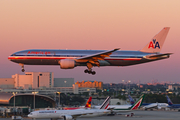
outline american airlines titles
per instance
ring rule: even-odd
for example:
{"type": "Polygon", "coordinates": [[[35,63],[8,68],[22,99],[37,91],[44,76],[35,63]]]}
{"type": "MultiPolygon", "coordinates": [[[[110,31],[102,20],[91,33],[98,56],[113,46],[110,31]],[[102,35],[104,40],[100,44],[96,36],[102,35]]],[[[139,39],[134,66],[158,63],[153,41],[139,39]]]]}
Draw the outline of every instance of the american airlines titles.
{"type": "Polygon", "coordinates": [[[46,54],[51,54],[51,52],[46,52],[38,51],[40,52],[34,51],[28,51],[27,55],[28,54],[43,54],[48,55],[46,54]]]}

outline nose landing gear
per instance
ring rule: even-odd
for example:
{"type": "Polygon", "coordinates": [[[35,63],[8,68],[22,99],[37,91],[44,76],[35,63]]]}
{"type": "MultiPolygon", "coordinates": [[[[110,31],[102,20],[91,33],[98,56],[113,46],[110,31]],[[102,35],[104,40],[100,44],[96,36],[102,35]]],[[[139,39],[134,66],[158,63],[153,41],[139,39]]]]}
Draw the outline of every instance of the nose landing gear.
{"type": "Polygon", "coordinates": [[[24,72],[25,71],[24,66],[24,64],[19,64],[22,68],[22,70],[20,71],[24,72]]]}

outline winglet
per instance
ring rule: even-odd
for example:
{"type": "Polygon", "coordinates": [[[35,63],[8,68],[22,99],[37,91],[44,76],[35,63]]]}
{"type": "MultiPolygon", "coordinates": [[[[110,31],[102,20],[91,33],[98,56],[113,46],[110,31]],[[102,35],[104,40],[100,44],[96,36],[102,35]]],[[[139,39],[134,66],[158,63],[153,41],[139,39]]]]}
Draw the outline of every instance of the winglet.
{"type": "Polygon", "coordinates": [[[135,110],[139,108],[141,106],[144,99],[144,94],[142,94],[136,103],[133,104],[130,108],[131,110],[135,110]]]}
{"type": "Polygon", "coordinates": [[[161,51],[162,47],[167,35],[170,28],[171,27],[164,27],[159,33],[155,35],[147,45],[142,49],[140,51],[144,52],[153,53],[159,53],[161,51]]]}

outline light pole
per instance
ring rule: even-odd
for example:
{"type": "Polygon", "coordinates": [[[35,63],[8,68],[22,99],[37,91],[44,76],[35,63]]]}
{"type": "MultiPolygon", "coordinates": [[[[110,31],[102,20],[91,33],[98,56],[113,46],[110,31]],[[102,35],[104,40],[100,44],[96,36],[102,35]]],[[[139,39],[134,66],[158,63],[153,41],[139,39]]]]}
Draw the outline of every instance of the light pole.
{"type": "Polygon", "coordinates": [[[60,93],[62,92],[57,92],[59,95],[59,107],[60,105],[60,93]]]}
{"type": "Polygon", "coordinates": [[[129,87],[129,96],[130,94],[130,85],[131,81],[130,80],[128,81],[129,87]]]}
{"type": "Polygon", "coordinates": [[[34,93],[34,112],[35,110],[35,91],[34,93]]]}
{"type": "Polygon", "coordinates": [[[34,112],[35,110],[35,94],[39,92],[34,92],[36,91],[32,92],[34,95],[34,112]]]}
{"type": "Polygon", "coordinates": [[[15,92],[13,92],[14,98],[14,115],[15,113],[15,92]]]}

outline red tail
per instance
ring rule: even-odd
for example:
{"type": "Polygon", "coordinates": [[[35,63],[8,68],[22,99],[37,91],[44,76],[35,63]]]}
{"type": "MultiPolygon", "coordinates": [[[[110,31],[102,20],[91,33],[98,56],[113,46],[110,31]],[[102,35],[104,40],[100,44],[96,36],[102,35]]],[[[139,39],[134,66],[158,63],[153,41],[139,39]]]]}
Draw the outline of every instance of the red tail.
{"type": "Polygon", "coordinates": [[[91,108],[91,105],[92,97],[89,97],[89,98],[85,106],[85,108],[91,108]]]}

